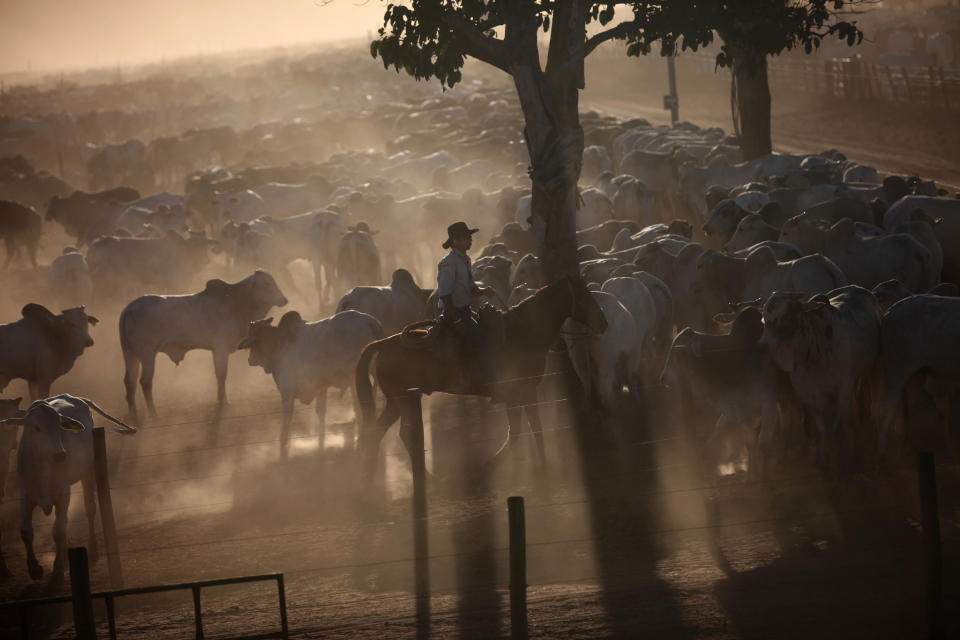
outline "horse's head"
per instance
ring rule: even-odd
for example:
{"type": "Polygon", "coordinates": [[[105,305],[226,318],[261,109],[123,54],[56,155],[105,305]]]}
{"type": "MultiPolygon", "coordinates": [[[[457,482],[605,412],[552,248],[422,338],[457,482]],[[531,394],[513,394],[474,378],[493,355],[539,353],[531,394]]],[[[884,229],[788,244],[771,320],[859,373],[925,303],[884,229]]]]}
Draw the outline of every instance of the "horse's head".
{"type": "Polygon", "coordinates": [[[557,283],[569,291],[571,299],[570,318],[587,326],[592,333],[599,334],[604,332],[607,327],[607,321],[601,308],[581,278],[569,276],[557,283]]]}

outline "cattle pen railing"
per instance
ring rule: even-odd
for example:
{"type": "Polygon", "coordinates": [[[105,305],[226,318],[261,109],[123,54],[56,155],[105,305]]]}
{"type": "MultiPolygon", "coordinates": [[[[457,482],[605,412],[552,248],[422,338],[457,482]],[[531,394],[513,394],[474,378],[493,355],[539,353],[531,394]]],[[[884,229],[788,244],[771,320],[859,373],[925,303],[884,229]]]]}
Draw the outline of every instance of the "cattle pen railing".
{"type": "MultiPolygon", "coordinates": [[[[220,640],[261,640],[271,638],[280,638],[286,640],[289,636],[284,579],[283,573],[271,573],[266,574],[188,582],[164,585],[118,589],[88,594],[90,599],[104,600],[106,608],[110,640],[116,640],[117,636],[115,602],[119,597],[151,594],[174,591],[190,590],[193,596],[195,636],[198,640],[203,640],[204,636],[201,600],[201,590],[205,588],[265,581],[276,581],[278,594],[281,630],[277,631],[218,639],[220,640]]],[[[0,603],[0,610],[8,610],[15,609],[19,611],[19,621],[22,640],[30,640],[30,610],[35,608],[73,602],[76,608],[76,592],[72,595],[0,603]]],[[[71,582],[77,577],[73,575],[74,566],[71,562],[71,582]]],[[[78,639],[83,640],[81,632],[78,628],[78,639]]],[[[89,586],[89,577],[85,577],[89,586]]]]}

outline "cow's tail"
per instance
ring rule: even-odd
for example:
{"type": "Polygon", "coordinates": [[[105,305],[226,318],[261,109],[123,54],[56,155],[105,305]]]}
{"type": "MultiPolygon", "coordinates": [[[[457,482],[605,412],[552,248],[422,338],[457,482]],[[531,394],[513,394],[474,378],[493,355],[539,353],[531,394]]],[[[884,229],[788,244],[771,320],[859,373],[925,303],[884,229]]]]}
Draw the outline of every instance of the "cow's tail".
{"type": "Polygon", "coordinates": [[[370,375],[370,364],[373,358],[380,351],[385,339],[372,341],[365,346],[358,360],[355,371],[355,392],[357,401],[361,414],[360,427],[371,426],[375,418],[376,407],[370,375]]]}
{"type": "Polygon", "coordinates": [[[122,428],[114,429],[119,433],[131,434],[137,432],[137,428],[129,425],[107,413],[95,403],[91,400],[84,398],[82,399],[88,407],[117,425],[122,428]]]}

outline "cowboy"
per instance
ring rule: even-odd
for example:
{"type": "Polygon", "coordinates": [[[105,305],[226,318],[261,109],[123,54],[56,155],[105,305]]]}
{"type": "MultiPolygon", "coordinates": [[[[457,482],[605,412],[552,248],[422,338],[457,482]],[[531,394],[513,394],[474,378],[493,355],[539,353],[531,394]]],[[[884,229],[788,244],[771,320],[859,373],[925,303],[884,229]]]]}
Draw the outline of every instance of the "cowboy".
{"type": "Polygon", "coordinates": [[[457,333],[464,337],[478,356],[481,369],[483,384],[489,387],[494,377],[493,364],[486,334],[480,326],[476,314],[470,305],[473,296],[478,295],[488,297],[493,296],[493,289],[478,284],[474,281],[471,268],[471,261],[467,253],[472,245],[472,237],[479,229],[469,228],[465,222],[457,222],[447,227],[448,239],[443,243],[442,247],[451,251],[439,262],[437,294],[441,302],[441,317],[452,323],[457,333]]]}

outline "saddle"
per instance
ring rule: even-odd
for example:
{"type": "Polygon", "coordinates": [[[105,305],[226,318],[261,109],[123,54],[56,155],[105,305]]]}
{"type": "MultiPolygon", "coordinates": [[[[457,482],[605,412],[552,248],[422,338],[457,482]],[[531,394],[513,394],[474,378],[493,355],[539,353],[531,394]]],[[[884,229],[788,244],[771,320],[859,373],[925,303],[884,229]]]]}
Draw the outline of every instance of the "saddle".
{"type": "MultiPolygon", "coordinates": [[[[406,326],[401,332],[400,341],[405,348],[420,350],[430,350],[437,360],[452,371],[463,370],[472,385],[482,386],[484,382],[477,366],[464,366],[464,363],[473,363],[475,354],[471,353],[472,348],[468,341],[455,330],[451,322],[441,316],[441,319],[420,321],[406,326]]],[[[497,352],[505,342],[505,334],[503,314],[491,305],[485,305],[477,312],[479,325],[487,336],[488,348],[497,352]]]]}

